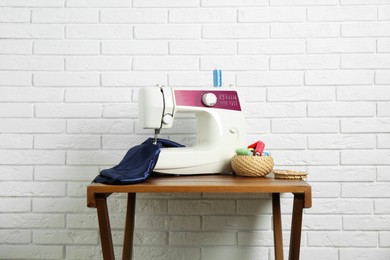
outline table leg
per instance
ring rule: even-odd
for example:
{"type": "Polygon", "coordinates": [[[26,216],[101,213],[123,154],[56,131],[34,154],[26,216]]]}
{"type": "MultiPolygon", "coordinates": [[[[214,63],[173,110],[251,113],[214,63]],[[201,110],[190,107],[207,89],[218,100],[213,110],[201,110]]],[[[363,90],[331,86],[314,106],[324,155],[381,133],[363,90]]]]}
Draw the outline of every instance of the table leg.
{"type": "Polygon", "coordinates": [[[278,193],[272,193],[272,201],[273,221],[274,245],[275,260],[282,260],[284,259],[283,252],[283,248],[282,227],[281,217],[280,202],[280,194],[278,193]]]}
{"type": "Polygon", "coordinates": [[[302,224],[302,220],[304,201],[304,194],[302,193],[294,193],[294,198],[293,211],[291,227],[290,241],[289,256],[289,260],[299,260],[300,249],[301,235],[302,224]]]}
{"type": "Polygon", "coordinates": [[[102,248],[103,256],[104,260],[113,260],[115,259],[112,239],[110,223],[108,210],[107,205],[107,197],[111,194],[95,194],[96,204],[98,219],[100,234],[102,248]]]}
{"type": "Polygon", "coordinates": [[[125,260],[132,260],[133,246],[134,224],[135,216],[136,194],[137,193],[128,193],[127,205],[126,220],[125,228],[124,233],[123,254],[122,259],[125,260]]]}

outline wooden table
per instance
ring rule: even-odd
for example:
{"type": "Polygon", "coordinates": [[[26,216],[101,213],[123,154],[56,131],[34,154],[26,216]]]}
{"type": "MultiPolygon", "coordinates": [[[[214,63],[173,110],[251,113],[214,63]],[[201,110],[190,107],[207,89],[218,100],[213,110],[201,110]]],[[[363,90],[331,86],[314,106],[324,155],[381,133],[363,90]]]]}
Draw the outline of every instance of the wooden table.
{"type": "Polygon", "coordinates": [[[132,259],[136,193],[267,193],[272,194],[273,228],[274,236],[274,244],[275,260],[283,260],[282,227],[280,205],[280,193],[292,193],[294,197],[290,239],[289,260],[298,260],[300,251],[301,232],[303,208],[311,208],[311,186],[302,180],[281,180],[270,177],[261,177],[257,178],[245,177],[241,177],[233,175],[208,175],[186,176],[163,175],[163,176],[150,177],[146,182],[138,184],[128,185],[116,185],[92,184],[87,187],[87,206],[93,208],[97,208],[99,226],[103,256],[105,260],[115,259],[107,203],[107,197],[113,193],[128,193],[126,220],[124,234],[123,259],[132,259]]]}

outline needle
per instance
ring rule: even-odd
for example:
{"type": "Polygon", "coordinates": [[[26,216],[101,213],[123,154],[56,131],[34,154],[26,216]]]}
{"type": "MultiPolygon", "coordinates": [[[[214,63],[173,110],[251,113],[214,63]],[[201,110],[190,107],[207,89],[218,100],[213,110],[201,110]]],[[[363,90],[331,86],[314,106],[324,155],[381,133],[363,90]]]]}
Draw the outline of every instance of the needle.
{"type": "Polygon", "coordinates": [[[153,144],[155,144],[156,146],[157,142],[157,139],[160,132],[160,129],[154,129],[155,131],[154,135],[154,139],[153,144]]]}

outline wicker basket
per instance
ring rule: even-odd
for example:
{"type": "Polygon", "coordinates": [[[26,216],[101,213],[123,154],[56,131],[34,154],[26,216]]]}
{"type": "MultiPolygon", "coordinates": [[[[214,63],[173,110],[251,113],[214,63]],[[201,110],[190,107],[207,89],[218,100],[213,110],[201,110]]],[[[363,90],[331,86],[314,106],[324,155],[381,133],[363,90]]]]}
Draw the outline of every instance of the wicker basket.
{"type": "Polygon", "coordinates": [[[256,177],[260,177],[265,176],[271,172],[273,168],[274,164],[273,158],[270,156],[253,156],[235,155],[231,161],[231,165],[233,170],[236,174],[241,176],[256,177]]]}
{"type": "Polygon", "coordinates": [[[302,180],[305,178],[306,178],[307,174],[306,172],[297,171],[289,170],[274,170],[273,173],[275,178],[278,179],[288,179],[293,180],[297,179],[302,180]]]}

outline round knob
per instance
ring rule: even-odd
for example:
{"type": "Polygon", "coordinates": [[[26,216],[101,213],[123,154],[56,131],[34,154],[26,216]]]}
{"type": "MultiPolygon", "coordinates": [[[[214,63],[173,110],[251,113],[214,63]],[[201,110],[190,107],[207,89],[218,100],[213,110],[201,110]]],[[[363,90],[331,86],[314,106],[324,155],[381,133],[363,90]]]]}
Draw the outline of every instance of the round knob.
{"type": "Polygon", "coordinates": [[[217,102],[217,96],[213,93],[206,93],[202,95],[202,101],[204,105],[209,107],[214,106],[217,102]]]}
{"type": "Polygon", "coordinates": [[[173,120],[173,116],[170,114],[165,114],[162,119],[162,122],[165,124],[171,124],[173,120]]]}

